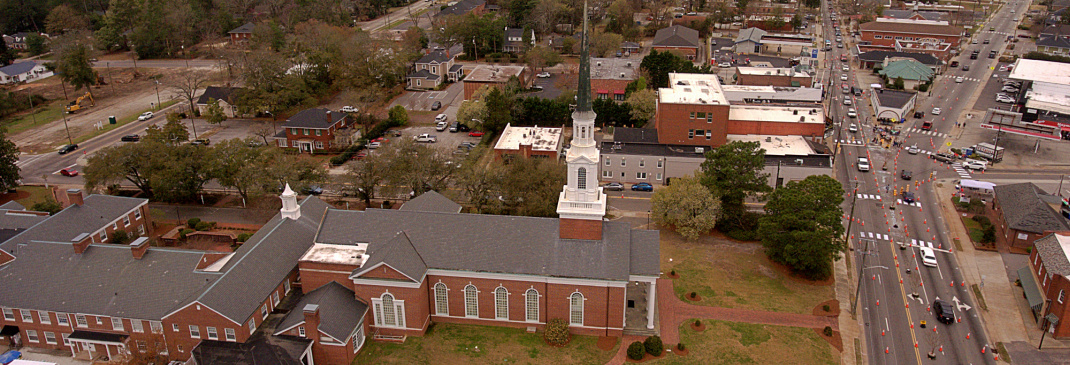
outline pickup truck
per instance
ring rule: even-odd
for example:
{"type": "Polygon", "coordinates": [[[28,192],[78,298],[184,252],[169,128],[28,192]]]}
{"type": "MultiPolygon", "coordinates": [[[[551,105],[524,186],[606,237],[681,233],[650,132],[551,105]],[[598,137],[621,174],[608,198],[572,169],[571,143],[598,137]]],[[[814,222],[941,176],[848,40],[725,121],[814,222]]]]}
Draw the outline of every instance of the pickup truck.
{"type": "Polygon", "coordinates": [[[422,134],[415,136],[414,137],[414,141],[424,143],[433,143],[437,142],[437,137],[432,135],[424,133],[426,134],[422,134]]]}

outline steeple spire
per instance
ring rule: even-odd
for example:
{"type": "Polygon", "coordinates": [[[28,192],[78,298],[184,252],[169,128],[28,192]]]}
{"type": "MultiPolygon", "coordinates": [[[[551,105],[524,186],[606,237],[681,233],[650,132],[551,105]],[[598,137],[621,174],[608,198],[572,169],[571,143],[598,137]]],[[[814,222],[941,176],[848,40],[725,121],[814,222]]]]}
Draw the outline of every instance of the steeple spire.
{"type": "Polygon", "coordinates": [[[584,112],[592,110],[590,78],[589,30],[588,27],[588,10],[587,1],[585,0],[584,4],[583,21],[578,81],[577,100],[576,111],[584,112]]]}

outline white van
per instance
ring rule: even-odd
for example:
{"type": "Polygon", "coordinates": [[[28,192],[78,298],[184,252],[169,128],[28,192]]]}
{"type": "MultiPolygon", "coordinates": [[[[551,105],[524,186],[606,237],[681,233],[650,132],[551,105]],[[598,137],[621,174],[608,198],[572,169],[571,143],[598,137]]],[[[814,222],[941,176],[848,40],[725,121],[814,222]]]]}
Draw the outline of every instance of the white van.
{"type": "Polygon", "coordinates": [[[924,266],[935,267],[937,266],[937,261],[933,249],[926,247],[919,247],[919,251],[921,255],[921,259],[924,266]]]}

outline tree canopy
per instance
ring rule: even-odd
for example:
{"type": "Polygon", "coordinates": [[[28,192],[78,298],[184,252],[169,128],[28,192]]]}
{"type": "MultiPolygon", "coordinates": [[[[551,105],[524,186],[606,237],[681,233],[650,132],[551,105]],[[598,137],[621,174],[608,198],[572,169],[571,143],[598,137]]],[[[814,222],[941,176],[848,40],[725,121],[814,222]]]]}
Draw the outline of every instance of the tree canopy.
{"type": "Polygon", "coordinates": [[[708,65],[695,67],[694,63],[673,53],[667,51],[659,52],[653,49],[650,54],[644,57],[639,66],[646,76],[649,85],[654,89],[668,87],[668,75],[670,72],[691,73],[713,73],[708,65]]]}
{"type": "Polygon", "coordinates": [[[716,196],[706,187],[702,185],[700,179],[690,176],[686,176],[673,179],[671,184],[654,192],[651,199],[652,217],[659,225],[672,227],[685,238],[689,240],[694,240],[712,230],[715,226],[720,213],[720,204],[716,196]]]}
{"type": "Polygon", "coordinates": [[[5,191],[17,187],[20,176],[20,169],[16,164],[18,160],[20,152],[14,142],[8,140],[4,131],[0,128],[0,190],[5,191]]]}
{"type": "Polygon", "coordinates": [[[707,152],[705,161],[701,163],[702,183],[712,191],[718,192],[723,212],[723,219],[731,226],[741,228],[746,211],[744,203],[747,197],[772,190],[768,183],[769,174],[764,172],[765,162],[765,152],[758,142],[749,142],[733,141],[707,152]]]}
{"type": "Polygon", "coordinates": [[[793,270],[809,278],[817,280],[828,278],[832,273],[832,262],[839,259],[840,255],[846,248],[841,236],[845,230],[840,220],[843,214],[841,206],[844,193],[841,183],[826,175],[814,175],[800,181],[793,181],[771,193],[765,206],[766,215],[760,218],[758,230],[767,254],[772,261],[787,265],[793,270]]]}

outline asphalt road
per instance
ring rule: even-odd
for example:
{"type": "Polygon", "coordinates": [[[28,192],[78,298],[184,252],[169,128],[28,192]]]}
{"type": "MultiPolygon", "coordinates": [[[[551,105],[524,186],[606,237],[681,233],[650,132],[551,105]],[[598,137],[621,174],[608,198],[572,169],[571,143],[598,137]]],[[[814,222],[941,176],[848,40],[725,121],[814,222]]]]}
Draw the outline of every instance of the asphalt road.
{"type": "MultiPolygon", "coordinates": [[[[851,251],[851,268],[861,278],[857,308],[865,332],[868,362],[874,364],[936,363],[957,364],[995,363],[971,291],[970,282],[965,285],[952,248],[932,185],[932,179],[963,179],[972,177],[972,173],[961,168],[949,169],[927,157],[941,146],[968,102],[987,82],[996,59],[987,59],[988,51],[1004,49],[1006,36],[1015,27],[1009,12],[1012,7],[1021,13],[1028,4],[1020,1],[1004,7],[975,37],[992,39],[990,44],[966,44],[960,62],[971,64],[971,71],[953,69],[938,77],[932,96],[920,99],[918,109],[927,112],[922,120],[909,119],[900,129],[903,146],[917,145],[923,152],[909,155],[904,148],[887,149],[866,143],[873,131],[872,109],[866,100],[855,99],[852,106],[858,109],[861,119],[855,120],[845,117],[844,95],[839,90],[842,62],[827,62],[831,67],[830,112],[839,123],[834,132],[836,140],[842,141],[837,157],[839,176],[848,192],[845,207],[851,251]],[[931,311],[931,304],[938,298],[954,306],[956,320],[950,324],[939,323],[931,311]],[[921,264],[917,246],[930,246],[936,251],[937,267],[927,267],[921,264]],[[867,157],[873,167],[869,172],[857,171],[857,157],[867,157]],[[913,193],[919,202],[910,204],[903,202],[897,192],[905,189],[913,193]],[[914,129],[923,120],[934,121],[933,132],[914,129]],[[912,170],[913,180],[901,180],[901,170],[912,170]],[[850,123],[859,124],[859,131],[853,134],[846,129],[850,123]],[[980,49],[978,60],[969,60],[969,52],[980,49]],[[933,107],[942,108],[942,115],[930,115],[933,107]],[[930,350],[936,354],[935,362],[926,358],[930,350]],[[957,76],[965,77],[962,83],[954,82],[957,76]]],[[[825,7],[825,38],[834,38],[825,7]]],[[[837,61],[844,49],[834,48],[830,58],[837,61]]],[[[858,86],[854,75],[849,75],[849,86],[858,86]]]]}

